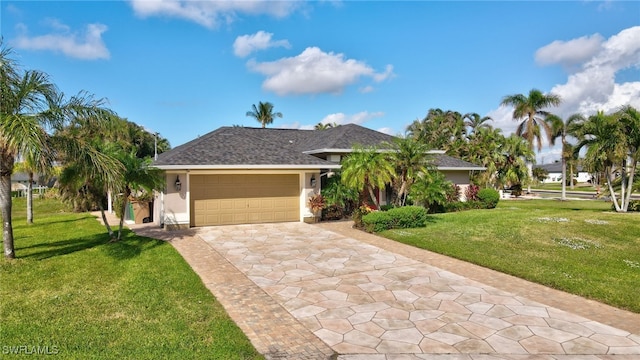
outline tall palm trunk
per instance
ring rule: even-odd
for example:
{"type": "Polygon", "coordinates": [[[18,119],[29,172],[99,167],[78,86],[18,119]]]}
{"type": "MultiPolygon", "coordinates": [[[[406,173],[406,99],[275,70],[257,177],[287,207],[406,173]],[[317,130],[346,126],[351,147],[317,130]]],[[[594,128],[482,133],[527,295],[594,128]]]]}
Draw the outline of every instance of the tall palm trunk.
{"type": "Polygon", "coordinates": [[[33,224],[33,180],[34,176],[33,172],[30,171],[28,174],[27,196],[27,224],[33,224]]]}
{"type": "MultiPolygon", "coordinates": [[[[565,157],[563,155],[562,160],[562,185],[561,200],[563,201],[567,200],[566,195],[567,167],[567,162],[565,157]]],[[[572,180],[573,179],[569,180],[572,181],[572,180]]]]}
{"type": "Polygon", "coordinates": [[[373,201],[376,208],[376,210],[380,210],[380,206],[377,197],[375,196],[375,192],[373,187],[369,185],[367,187],[371,200],[373,201]]]}
{"type": "Polygon", "coordinates": [[[109,235],[112,240],[114,237],[114,233],[107,219],[104,207],[102,203],[102,202],[99,201],[99,207],[101,214],[102,219],[105,225],[109,235]]]}
{"type": "Polygon", "coordinates": [[[3,221],[3,240],[4,254],[5,258],[11,259],[15,259],[14,240],[12,228],[11,212],[12,208],[11,189],[11,174],[5,170],[4,166],[1,167],[2,172],[0,178],[0,204],[3,221]]]}

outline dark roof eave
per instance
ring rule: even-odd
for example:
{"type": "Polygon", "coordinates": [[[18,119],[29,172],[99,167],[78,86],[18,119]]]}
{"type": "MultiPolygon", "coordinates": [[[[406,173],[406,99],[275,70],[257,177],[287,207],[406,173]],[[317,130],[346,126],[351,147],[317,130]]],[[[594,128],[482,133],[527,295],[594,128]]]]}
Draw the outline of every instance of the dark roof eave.
{"type": "Polygon", "coordinates": [[[306,170],[311,169],[339,169],[341,165],[337,164],[328,163],[326,164],[275,164],[253,165],[179,165],[154,165],[154,167],[163,170],[187,170],[185,169],[194,170],[291,170],[302,169],[306,170]]]}

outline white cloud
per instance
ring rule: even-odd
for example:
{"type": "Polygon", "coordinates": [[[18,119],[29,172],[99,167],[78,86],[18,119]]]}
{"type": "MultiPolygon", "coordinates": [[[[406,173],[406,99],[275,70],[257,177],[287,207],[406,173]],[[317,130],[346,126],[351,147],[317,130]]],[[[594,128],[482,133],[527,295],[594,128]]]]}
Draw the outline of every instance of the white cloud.
{"type": "Polygon", "coordinates": [[[356,124],[361,124],[375,118],[384,116],[384,112],[373,112],[363,111],[352,115],[348,115],[343,113],[336,113],[330,114],[325,117],[319,122],[325,124],[333,124],[342,125],[351,123],[356,124]]]}
{"type": "Polygon", "coordinates": [[[389,135],[396,136],[397,134],[394,129],[387,127],[383,127],[376,130],[379,132],[381,132],[389,135]]]}
{"type": "Polygon", "coordinates": [[[22,24],[18,25],[20,35],[11,41],[16,48],[30,50],[48,50],[62,53],[70,57],[89,60],[98,59],[108,59],[110,55],[109,51],[103,41],[102,34],[108,29],[107,26],[99,23],[87,25],[83,32],[73,32],[70,27],[54,19],[48,19],[47,24],[53,29],[53,33],[39,36],[29,36],[26,26],[22,24]]]}
{"type": "Polygon", "coordinates": [[[243,0],[235,1],[202,1],[180,0],[131,0],[130,2],[135,14],[142,17],[157,16],[162,16],[173,17],[191,21],[208,28],[215,28],[221,23],[231,23],[239,14],[254,15],[264,14],[280,18],[284,18],[302,6],[299,0],[279,1],[256,0],[250,1],[243,0]]]}
{"type": "MultiPolygon", "coordinates": [[[[546,110],[565,118],[577,112],[587,117],[601,110],[606,113],[614,111],[625,105],[630,105],[636,108],[640,108],[640,76],[636,76],[633,80],[622,83],[616,82],[616,74],[626,69],[640,69],[640,26],[625,29],[607,39],[602,39],[597,35],[572,40],[562,43],[556,41],[538,50],[536,54],[537,60],[543,59],[548,63],[561,63],[566,65],[573,61],[578,61],[569,73],[565,83],[553,86],[549,92],[559,95],[562,100],[560,106],[546,110]],[[582,44],[591,44],[591,50],[586,50],[575,56],[568,53],[572,51],[581,52],[575,46],[582,44]],[[548,50],[555,47],[559,54],[553,57],[548,50]],[[593,45],[599,42],[598,46],[593,45]]],[[[504,134],[508,135],[514,132],[518,123],[512,119],[513,108],[501,107],[488,113],[494,120],[494,126],[502,129],[504,134]]],[[[549,150],[545,141],[543,152],[538,155],[538,162],[544,156],[547,163],[558,157],[559,144],[549,150]]]]}
{"type": "Polygon", "coordinates": [[[258,31],[257,33],[250,35],[246,35],[238,36],[234,42],[233,46],[235,55],[241,57],[245,57],[255,51],[262,50],[273,47],[279,47],[290,48],[291,46],[287,40],[280,40],[272,41],[273,34],[262,31],[258,31]]]}
{"type": "Polygon", "coordinates": [[[375,90],[373,86],[368,85],[359,89],[359,92],[364,93],[369,93],[374,91],[375,90]]]}
{"type": "MultiPolygon", "coordinates": [[[[616,83],[616,74],[624,69],[640,69],[640,26],[625,29],[607,39],[599,40],[597,35],[590,37],[583,37],[565,42],[566,48],[554,42],[540,49],[537,54],[543,49],[548,49],[552,45],[557,47],[558,52],[566,53],[570,50],[575,50],[576,45],[588,41],[599,42],[597,49],[588,59],[583,56],[593,50],[585,51],[582,55],[574,57],[561,55],[557,56],[554,61],[559,62],[575,61],[580,58],[581,62],[575,70],[568,74],[566,83],[553,86],[549,92],[559,95],[563,101],[559,106],[548,110],[564,118],[576,113],[580,113],[586,116],[591,115],[600,110],[607,112],[613,111],[624,105],[640,107],[640,81],[631,81],[623,83],[616,83]]],[[[518,122],[511,120],[512,108],[499,108],[487,114],[494,119],[496,127],[500,127],[506,135],[511,134],[515,129],[518,122]]],[[[547,61],[552,58],[546,57],[547,61]]]]}
{"type": "Polygon", "coordinates": [[[570,74],[566,83],[554,86],[550,91],[562,97],[563,102],[556,112],[565,117],[577,112],[588,116],[600,110],[607,112],[614,110],[624,105],[629,105],[640,108],[640,81],[632,81],[624,83],[616,83],[616,73],[629,68],[640,68],[640,25],[623,30],[602,43],[601,50],[582,66],[577,72],[570,74]]]}
{"type": "Polygon", "coordinates": [[[601,46],[604,39],[600,34],[595,34],[591,36],[585,36],[575,39],[567,41],[563,41],[557,40],[537,50],[535,54],[535,59],[537,63],[544,65],[559,63],[564,66],[570,66],[581,63],[590,59],[598,52],[601,51],[601,46]]]}
{"type": "Polygon", "coordinates": [[[376,81],[382,81],[392,76],[392,66],[387,66],[384,73],[377,73],[365,63],[354,59],[345,59],[344,54],[327,53],[316,47],[309,47],[300,54],[294,57],[284,58],[271,62],[264,62],[260,63],[252,60],[247,63],[250,70],[266,75],[267,79],[263,83],[263,88],[281,95],[296,94],[341,93],[345,87],[356,82],[362,77],[369,77],[376,81]]]}

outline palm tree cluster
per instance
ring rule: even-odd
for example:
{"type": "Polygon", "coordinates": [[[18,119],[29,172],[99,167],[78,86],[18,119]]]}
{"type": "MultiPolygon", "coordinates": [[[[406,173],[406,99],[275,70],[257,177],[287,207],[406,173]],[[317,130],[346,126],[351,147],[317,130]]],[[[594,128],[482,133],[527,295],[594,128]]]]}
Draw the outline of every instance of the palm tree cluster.
{"type": "Polygon", "coordinates": [[[432,150],[443,150],[448,154],[462,159],[466,161],[486,167],[487,171],[474,174],[474,182],[483,186],[498,188],[521,184],[527,181],[526,161],[532,161],[534,155],[521,137],[517,136],[505,137],[500,130],[492,127],[489,122],[493,120],[489,117],[483,117],[476,113],[461,114],[460,112],[450,110],[430,109],[423,120],[416,120],[407,127],[407,136],[417,142],[432,150]]]}
{"type": "MultiPolygon", "coordinates": [[[[142,128],[119,117],[107,107],[105,99],[98,99],[83,91],[69,98],[59,90],[46,73],[34,70],[25,70],[14,60],[12,49],[5,47],[0,39],[0,91],[2,99],[0,107],[0,206],[2,213],[4,254],[6,258],[15,258],[13,227],[11,216],[12,203],[11,178],[17,164],[33,178],[34,174],[51,174],[57,169],[60,175],[58,181],[61,194],[79,210],[99,208],[103,211],[107,191],[128,194],[141,188],[153,189],[161,185],[160,173],[150,168],[150,161],[143,158],[149,154],[149,136],[140,131],[142,128]]],[[[33,222],[32,193],[28,190],[28,224],[33,222]]],[[[159,152],[169,149],[169,143],[164,139],[159,139],[159,152]]],[[[105,221],[110,235],[115,236],[105,221]]],[[[121,237],[122,225],[116,238],[121,237]]],[[[156,143],[152,141],[154,153],[156,143]]]]}

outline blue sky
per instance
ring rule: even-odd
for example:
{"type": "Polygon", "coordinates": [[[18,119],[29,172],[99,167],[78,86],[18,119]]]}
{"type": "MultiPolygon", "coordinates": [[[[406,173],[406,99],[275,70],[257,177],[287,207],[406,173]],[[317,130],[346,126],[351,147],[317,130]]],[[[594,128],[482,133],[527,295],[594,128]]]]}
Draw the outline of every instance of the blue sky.
{"type": "MultiPolygon", "coordinates": [[[[640,108],[640,2],[606,1],[471,1],[169,1],[1,1],[1,34],[25,68],[45,71],[68,96],[84,90],[109,100],[109,106],[121,116],[162,134],[174,147],[225,125],[261,126],[244,114],[256,103],[269,100],[285,116],[270,127],[311,128],[319,122],[354,123],[395,135],[402,133],[413,120],[424,118],[430,107],[494,117],[494,124],[508,134],[517,126],[510,116],[511,109],[498,106],[505,95],[528,92],[532,87],[562,96],[563,105],[550,110],[564,117],[577,112],[588,115],[598,110],[610,111],[627,104],[640,108]]],[[[538,163],[558,159],[559,149],[546,147],[538,157],[538,163]]]]}

